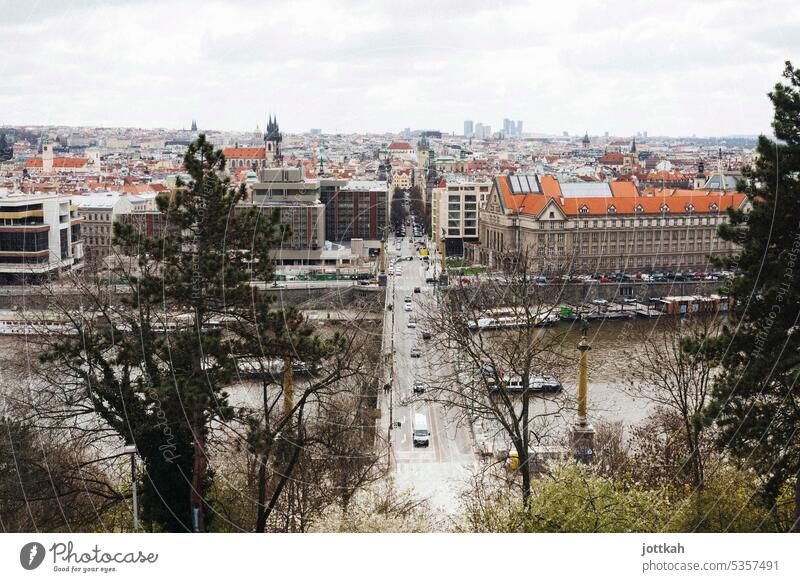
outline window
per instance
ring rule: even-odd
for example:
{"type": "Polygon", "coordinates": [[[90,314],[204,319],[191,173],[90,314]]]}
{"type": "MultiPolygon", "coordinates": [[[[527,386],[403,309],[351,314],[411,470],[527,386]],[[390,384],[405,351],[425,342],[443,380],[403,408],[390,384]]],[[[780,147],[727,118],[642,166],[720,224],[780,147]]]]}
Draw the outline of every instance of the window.
{"type": "Polygon", "coordinates": [[[660,208],[660,211],[663,213],[669,212],[669,206],[665,203],[663,203],[660,208]]]}
{"type": "Polygon", "coordinates": [[[637,205],[635,208],[635,212],[640,213],[644,210],[641,204],[637,204],[637,205]]]}
{"type": "Polygon", "coordinates": [[[709,207],[710,211],[715,212],[719,211],[718,210],[718,206],[716,203],[712,203],[709,207]]]}
{"type": "Polygon", "coordinates": [[[584,214],[588,213],[588,206],[584,205],[582,205],[579,209],[579,213],[584,214]]]}
{"type": "Polygon", "coordinates": [[[608,213],[616,213],[617,211],[616,207],[614,205],[610,205],[608,208],[608,213]]]}

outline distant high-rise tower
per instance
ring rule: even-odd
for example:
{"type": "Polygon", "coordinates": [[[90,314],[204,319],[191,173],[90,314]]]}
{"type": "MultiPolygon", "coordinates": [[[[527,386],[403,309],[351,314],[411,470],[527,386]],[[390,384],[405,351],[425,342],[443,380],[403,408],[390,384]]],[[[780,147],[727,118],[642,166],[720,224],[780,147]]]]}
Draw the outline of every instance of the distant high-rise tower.
{"type": "Polygon", "coordinates": [[[522,120],[517,120],[516,125],[516,135],[517,137],[521,137],[523,132],[523,124],[522,120]]]}
{"type": "Polygon", "coordinates": [[[587,131],[584,136],[582,142],[582,144],[584,148],[588,148],[590,144],[590,139],[588,135],[588,131],[587,131]]]}
{"type": "Polygon", "coordinates": [[[265,155],[267,163],[273,165],[275,164],[280,165],[282,161],[281,147],[282,137],[276,117],[274,119],[270,114],[264,138],[265,150],[265,155]]]}
{"type": "Polygon", "coordinates": [[[196,120],[193,119],[191,125],[191,130],[192,132],[196,132],[198,129],[197,127],[196,120]]]}
{"type": "Polygon", "coordinates": [[[464,137],[469,138],[471,138],[474,134],[474,124],[472,120],[465,120],[464,123],[464,137]]]}

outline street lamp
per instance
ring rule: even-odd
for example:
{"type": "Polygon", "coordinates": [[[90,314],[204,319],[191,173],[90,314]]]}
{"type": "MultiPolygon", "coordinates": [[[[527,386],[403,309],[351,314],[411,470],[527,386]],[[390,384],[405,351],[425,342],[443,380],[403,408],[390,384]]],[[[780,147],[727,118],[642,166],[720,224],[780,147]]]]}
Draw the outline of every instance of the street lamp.
{"type": "Polygon", "coordinates": [[[135,444],[125,445],[122,454],[126,454],[130,455],[132,491],[133,513],[133,526],[134,532],[138,532],[139,528],[138,503],[138,496],[136,476],[136,472],[135,457],[138,452],[137,448],[135,444]]]}

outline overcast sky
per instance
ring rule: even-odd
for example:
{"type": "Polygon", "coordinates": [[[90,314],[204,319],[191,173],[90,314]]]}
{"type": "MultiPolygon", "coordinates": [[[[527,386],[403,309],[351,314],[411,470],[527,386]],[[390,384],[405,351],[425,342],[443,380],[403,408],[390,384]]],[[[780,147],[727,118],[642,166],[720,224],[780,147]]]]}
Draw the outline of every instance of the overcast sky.
{"type": "Polygon", "coordinates": [[[407,0],[380,2],[330,0],[242,1],[160,0],[0,0],[0,124],[55,124],[181,128],[196,118],[201,128],[248,130],[265,125],[268,112],[276,112],[284,131],[399,131],[406,127],[461,132],[465,118],[501,127],[503,117],[523,120],[525,132],[610,134],[691,135],[753,134],[770,130],[771,108],[766,94],[778,79],[787,58],[800,67],[800,1],[682,1],[549,2],[468,0],[407,0]]]}

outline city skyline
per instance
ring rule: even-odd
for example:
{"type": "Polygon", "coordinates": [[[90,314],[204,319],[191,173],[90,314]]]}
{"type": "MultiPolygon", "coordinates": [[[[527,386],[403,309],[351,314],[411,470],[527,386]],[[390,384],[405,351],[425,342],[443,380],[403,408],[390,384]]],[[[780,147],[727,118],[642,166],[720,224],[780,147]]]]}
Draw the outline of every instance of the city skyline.
{"type": "Polygon", "coordinates": [[[650,14],[642,4],[628,3],[613,14],[587,5],[535,7],[523,2],[506,2],[501,11],[472,2],[411,3],[408,10],[428,14],[417,26],[397,29],[394,11],[360,1],[334,6],[308,0],[291,6],[263,6],[247,1],[161,4],[128,0],[109,4],[88,1],[79,7],[45,4],[33,11],[24,5],[5,3],[0,47],[16,58],[4,61],[0,97],[4,125],[41,125],[182,128],[194,117],[202,127],[245,132],[276,111],[287,133],[301,133],[315,126],[327,133],[397,133],[407,127],[461,134],[463,119],[476,119],[500,129],[503,116],[525,121],[525,133],[546,134],[634,135],[646,127],[650,135],[689,136],[752,135],[769,131],[770,109],[766,93],[787,59],[800,49],[796,31],[800,10],[789,2],[773,2],[774,11],[737,3],[679,4],[668,14],[650,14]],[[692,26],[678,26],[678,20],[691,22],[692,26]]]}

